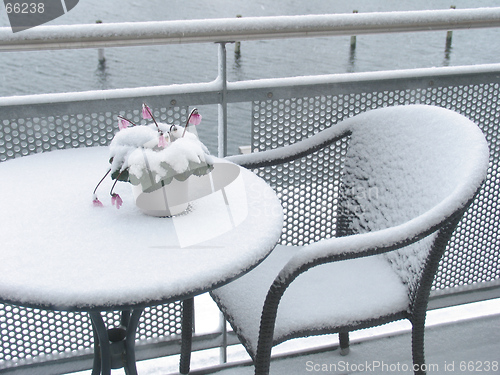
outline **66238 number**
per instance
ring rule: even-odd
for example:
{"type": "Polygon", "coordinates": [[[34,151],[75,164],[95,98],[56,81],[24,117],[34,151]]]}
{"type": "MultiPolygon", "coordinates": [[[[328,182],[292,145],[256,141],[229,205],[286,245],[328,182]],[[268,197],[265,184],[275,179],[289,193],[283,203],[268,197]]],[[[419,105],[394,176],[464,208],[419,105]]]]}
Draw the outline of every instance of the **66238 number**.
{"type": "Polygon", "coordinates": [[[43,1],[39,3],[6,3],[6,10],[8,14],[14,13],[17,14],[27,14],[44,13],[45,9],[43,1]]]}
{"type": "Polygon", "coordinates": [[[475,372],[475,373],[480,372],[488,372],[492,371],[497,372],[499,369],[499,362],[497,361],[461,361],[459,365],[460,371],[475,372]]]}

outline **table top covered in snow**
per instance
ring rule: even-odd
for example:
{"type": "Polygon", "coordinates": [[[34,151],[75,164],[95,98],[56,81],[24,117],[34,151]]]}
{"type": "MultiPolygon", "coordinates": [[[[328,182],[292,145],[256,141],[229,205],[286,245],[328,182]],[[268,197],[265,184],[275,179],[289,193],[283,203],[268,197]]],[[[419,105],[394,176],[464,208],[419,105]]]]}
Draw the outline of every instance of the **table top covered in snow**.
{"type": "Polygon", "coordinates": [[[142,213],[135,207],[130,184],[119,182],[114,190],[122,197],[124,204],[119,210],[112,206],[107,194],[113,182],[108,176],[99,191],[104,207],[94,207],[92,203],[93,189],[108,167],[108,149],[103,147],[62,150],[28,156],[0,163],[0,300],[20,305],[65,310],[110,310],[139,305],[150,305],[178,300],[201,293],[228,282],[252,268],[268,255],[281,235],[283,221],[281,205],[273,190],[262,180],[251,172],[242,168],[238,178],[223,190],[227,197],[227,203],[221,190],[192,202],[188,213],[171,218],[150,217],[142,213]]]}

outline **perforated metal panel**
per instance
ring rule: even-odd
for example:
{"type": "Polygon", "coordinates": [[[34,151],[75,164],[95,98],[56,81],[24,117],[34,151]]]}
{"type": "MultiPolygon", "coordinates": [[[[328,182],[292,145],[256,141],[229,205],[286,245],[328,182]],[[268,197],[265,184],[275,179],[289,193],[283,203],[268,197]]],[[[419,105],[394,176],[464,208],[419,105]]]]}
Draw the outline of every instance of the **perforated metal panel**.
{"type": "MultiPolygon", "coordinates": [[[[300,245],[335,236],[336,228],[336,211],[342,162],[347,150],[347,141],[341,140],[304,158],[274,167],[264,168],[256,172],[274,187],[281,201],[285,214],[285,223],[281,240],[281,244],[300,245]]],[[[252,152],[284,146],[308,137],[332,125],[334,102],[331,97],[311,98],[287,99],[258,102],[253,103],[253,135],[252,152]]]]}
{"type": "MultiPolygon", "coordinates": [[[[84,113],[63,114],[59,116],[53,116],[22,118],[2,118],[0,129],[0,161],[35,153],[59,149],[108,145],[117,131],[117,114],[122,115],[136,123],[141,123],[141,113],[140,108],[132,111],[114,112],[84,113]]],[[[177,108],[171,109],[159,108],[154,110],[155,118],[160,121],[179,124],[185,121],[180,119],[186,116],[187,108],[177,108]]]]}
{"type": "MultiPolygon", "coordinates": [[[[93,352],[93,341],[92,325],[87,313],[50,311],[0,304],[0,363],[0,369],[64,358],[93,352]]],[[[182,306],[179,302],[152,307],[145,309],[140,321],[136,337],[138,341],[174,335],[181,335],[181,324],[182,306]]],[[[118,312],[107,312],[104,321],[108,327],[120,327],[120,316],[118,312]]]]}
{"type": "MultiPolygon", "coordinates": [[[[7,368],[93,353],[93,336],[90,318],[85,313],[50,311],[0,304],[0,370],[7,368]]],[[[59,149],[108,145],[117,130],[117,117],[118,113],[137,123],[141,122],[141,109],[139,105],[137,110],[118,112],[68,113],[53,116],[4,118],[0,119],[0,161],[36,153],[59,149]]],[[[182,302],[167,304],[146,308],[141,317],[136,338],[138,342],[181,334],[182,302]]],[[[181,123],[186,120],[187,108],[153,108],[156,119],[169,123],[181,123]]],[[[108,327],[119,326],[120,315],[116,312],[108,312],[104,318],[108,327]]],[[[92,109],[92,102],[87,106],[92,109]]]]}
{"type": "MultiPolygon", "coordinates": [[[[401,81],[379,85],[375,83],[350,83],[347,93],[298,98],[281,98],[253,102],[252,117],[252,151],[260,151],[275,148],[290,144],[316,133],[342,120],[367,110],[385,106],[412,104],[425,104],[441,106],[463,114],[479,125],[489,142],[491,162],[487,180],[477,199],[464,217],[451,240],[434,283],[435,290],[479,282],[500,279],[499,230],[500,208],[498,204],[500,193],[499,159],[500,155],[500,136],[498,132],[500,124],[500,85],[498,74],[494,82],[460,85],[455,84],[456,78],[436,78],[426,81],[424,86],[421,82],[401,81]]],[[[342,141],[326,149],[285,165],[263,169],[257,172],[275,188],[283,203],[285,214],[285,223],[281,244],[300,245],[335,236],[336,226],[335,210],[341,167],[347,144],[342,141]]]]}

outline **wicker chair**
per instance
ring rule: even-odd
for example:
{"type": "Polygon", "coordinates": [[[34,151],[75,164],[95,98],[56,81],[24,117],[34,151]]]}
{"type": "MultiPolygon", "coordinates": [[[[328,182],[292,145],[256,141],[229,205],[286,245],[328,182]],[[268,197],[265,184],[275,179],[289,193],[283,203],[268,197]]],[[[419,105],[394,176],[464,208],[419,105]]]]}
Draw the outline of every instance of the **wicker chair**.
{"type": "Polygon", "coordinates": [[[307,139],[282,148],[229,158],[233,161],[250,169],[281,164],[314,152],[347,136],[348,147],[344,162],[340,189],[332,194],[338,194],[336,238],[328,238],[302,247],[278,245],[266,260],[246,275],[231,283],[212,292],[212,296],[254,361],[256,375],[269,374],[272,347],[288,339],[328,333],[339,333],[341,355],[349,352],[349,331],[380,325],[396,320],[407,319],[412,323],[412,350],[416,373],[424,362],[424,330],[427,305],[432,283],[440,260],[455,227],[482,185],[488,166],[488,147],[483,135],[476,125],[461,115],[442,108],[420,105],[411,105],[372,110],[343,121],[307,139]]]}

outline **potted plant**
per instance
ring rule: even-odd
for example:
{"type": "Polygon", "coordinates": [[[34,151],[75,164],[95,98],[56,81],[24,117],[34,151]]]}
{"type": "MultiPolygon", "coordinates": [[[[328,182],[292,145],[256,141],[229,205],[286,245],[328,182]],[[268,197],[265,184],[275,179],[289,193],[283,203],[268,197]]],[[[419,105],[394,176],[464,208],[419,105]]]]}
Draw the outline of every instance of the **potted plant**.
{"type": "Polygon", "coordinates": [[[207,174],[214,168],[208,149],[198,138],[196,134],[187,131],[188,125],[198,125],[201,121],[201,116],[196,108],[191,111],[184,127],[157,122],[148,106],[143,103],[142,112],[142,118],[153,122],[143,125],[138,125],[123,116],[118,116],[118,122],[119,130],[114,137],[110,145],[110,167],[105,175],[97,185],[94,191],[93,202],[94,206],[102,206],[102,202],[96,197],[97,188],[109,174],[114,181],[110,192],[112,204],[118,208],[123,204],[121,197],[113,191],[118,180],[131,183],[136,205],[145,213],[154,216],[172,216],[185,211],[188,206],[188,197],[189,181],[192,176],[202,176],[207,174]]]}

